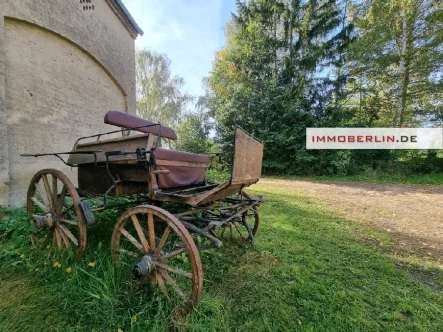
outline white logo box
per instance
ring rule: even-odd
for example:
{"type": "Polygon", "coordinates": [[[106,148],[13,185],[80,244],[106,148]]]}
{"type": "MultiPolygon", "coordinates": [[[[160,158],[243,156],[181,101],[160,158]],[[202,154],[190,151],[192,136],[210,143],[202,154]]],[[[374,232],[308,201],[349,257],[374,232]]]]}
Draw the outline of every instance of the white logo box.
{"type": "Polygon", "coordinates": [[[315,149],[409,149],[443,149],[443,128],[306,128],[306,147],[308,150],[315,149]]]}

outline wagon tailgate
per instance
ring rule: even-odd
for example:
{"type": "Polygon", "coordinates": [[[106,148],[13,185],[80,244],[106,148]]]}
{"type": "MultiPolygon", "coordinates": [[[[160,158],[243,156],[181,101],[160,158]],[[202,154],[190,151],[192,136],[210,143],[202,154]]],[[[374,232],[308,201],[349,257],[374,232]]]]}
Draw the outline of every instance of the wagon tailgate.
{"type": "Polygon", "coordinates": [[[263,152],[263,144],[254,138],[249,134],[240,128],[236,128],[234,151],[233,165],[231,179],[231,184],[249,184],[258,181],[261,175],[263,152]]]}

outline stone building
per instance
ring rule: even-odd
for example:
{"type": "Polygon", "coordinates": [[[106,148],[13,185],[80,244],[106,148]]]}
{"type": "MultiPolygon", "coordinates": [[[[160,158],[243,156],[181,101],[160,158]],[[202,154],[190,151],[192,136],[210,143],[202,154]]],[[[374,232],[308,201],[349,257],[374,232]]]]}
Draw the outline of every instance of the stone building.
{"type": "Polygon", "coordinates": [[[27,187],[34,173],[42,168],[58,168],[76,182],[76,170],[65,166],[55,157],[23,158],[19,154],[70,151],[77,137],[90,135],[115,128],[103,124],[103,116],[109,110],[120,110],[135,114],[135,38],[143,33],[120,0],[0,0],[0,189],[0,204],[22,205],[25,201],[27,187]]]}

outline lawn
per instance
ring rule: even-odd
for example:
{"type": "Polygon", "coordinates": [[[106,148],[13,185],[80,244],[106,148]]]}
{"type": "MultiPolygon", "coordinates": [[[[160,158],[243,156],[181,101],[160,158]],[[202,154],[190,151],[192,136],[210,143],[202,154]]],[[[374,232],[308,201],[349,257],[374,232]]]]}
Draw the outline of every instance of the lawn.
{"type": "Polygon", "coordinates": [[[218,251],[201,252],[204,271],[204,291],[200,302],[184,325],[174,321],[174,305],[166,302],[159,291],[137,287],[124,272],[114,270],[110,257],[109,243],[113,225],[120,212],[109,210],[100,214],[98,224],[89,229],[87,255],[78,263],[74,263],[68,254],[30,250],[26,243],[26,218],[23,210],[8,211],[9,217],[3,215],[0,231],[0,331],[118,331],[162,331],[174,327],[196,331],[437,331],[443,330],[443,282],[432,288],[421,282],[430,273],[437,280],[443,280],[443,272],[440,268],[401,267],[392,257],[361,237],[367,231],[353,221],[337,218],[320,204],[302,194],[264,185],[256,185],[248,192],[262,195],[271,200],[260,207],[261,224],[256,237],[256,246],[252,248],[236,242],[224,244],[218,251]],[[416,279],[416,271],[420,271],[421,278],[416,279]],[[57,262],[62,266],[54,267],[57,262]]]}

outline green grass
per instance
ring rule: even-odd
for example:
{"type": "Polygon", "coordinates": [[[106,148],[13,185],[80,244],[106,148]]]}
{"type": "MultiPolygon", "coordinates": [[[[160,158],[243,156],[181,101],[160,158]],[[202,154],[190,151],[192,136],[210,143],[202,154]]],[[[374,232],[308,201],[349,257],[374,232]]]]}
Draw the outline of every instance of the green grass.
{"type": "Polygon", "coordinates": [[[347,181],[356,182],[379,183],[402,184],[410,184],[433,185],[439,185],[443,184],[443,174],[422,174],[412,175],[390,174],[382,173],[371,176],[361,175],[350,175],[342,176],[338,175],[322,176],[284,176],[270,177],[273,178],[277,178],[299,180],[330,181],[347,181]]]}
{"type": "MultiPolygon", "coordinates": [[[[435,280],[443,280],[443,271],[437,266],[424,268],[412,263],[405,267],[374,245],[362,240],[361,235],[367,231],[351,221],[333,217],[331,212],[302,194],[270,186],[258,185],[249,192],[253,194],[261,194],[272,200],[260,207],[261,225],[257,234],[255,248],[246,247],[238,243],[227,243],[219,250],[201,253],[204,270],[204,292],[200,303],[191,314],[187,326],[190,331],[443,331],[443,288],[433,287],[422,281],[432,274],[435,280]]],[[[26,219],[22,210],[14,210],[2,223],[0,234],[0,331],[116,331],[118,327],[125,331],[163,331],[174,326],[173,304],[166,303],[159,291],[140,287],[131,282],[128,271],[115,271],[111,263],[109,245],[112,228],[120,212],[111,210],[98,215],[98,225],[89,229],[87,254],[81,262],[74,264],[67,253],[52,254],[30,250],[25,241],[26,219]],[[52,267],[55,261],[61,262],[61,269],[52,267]],[[94,267],[88,266],[88,262],[96,262],[94,267]],[[66,267],[72,267],[71,273],[66,272],[66,267]]]]}

